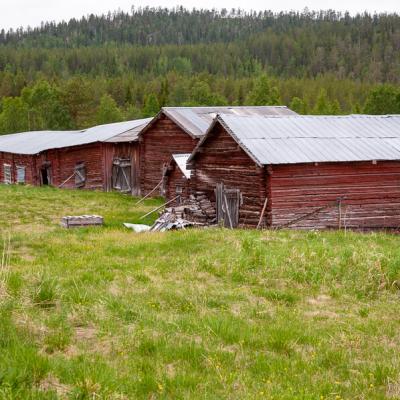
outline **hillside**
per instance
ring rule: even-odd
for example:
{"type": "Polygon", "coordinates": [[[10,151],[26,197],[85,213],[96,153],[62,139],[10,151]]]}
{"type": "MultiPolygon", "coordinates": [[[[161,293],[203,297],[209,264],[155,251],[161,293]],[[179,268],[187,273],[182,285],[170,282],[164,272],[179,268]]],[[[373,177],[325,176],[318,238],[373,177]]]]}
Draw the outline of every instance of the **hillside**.
{"type": "Polygon", "coordinates": [[[47,399],[61,398],[148,399],[166,398],[309,399],[396,399],[400,392],[398,290],[400,258],[399,236],[382,233],[359,234],[348,232],[232,231],[213,229],[136,235],[121,226],[124,221],[133,222],[158,202],[154,199],[138,207],[131,197],[112,194],[0,185],[0,232],[2,253],[0,273],[0,398],[24,398],[47,399]],[[105,216],[105,228],[65,230],[58,226],[60,215],[96,212],[105,216]]]}
{"type": "Polygon", "coordinates": [[[41,27],[0,32],[0,133],[47,129],[74,129],[102,123],[153,115],[164,105],[251,105],[284,104],[303,114],[400,113],[399,75],[400,55],[400,18],[397,14],[363,15],[352,16],[332,11],[305,11],[301,13],[249,13],[239,10],[218,10],[154,9],[147,8],[98,16],[91,16],[60,23],[43,23],[41,27]]]}

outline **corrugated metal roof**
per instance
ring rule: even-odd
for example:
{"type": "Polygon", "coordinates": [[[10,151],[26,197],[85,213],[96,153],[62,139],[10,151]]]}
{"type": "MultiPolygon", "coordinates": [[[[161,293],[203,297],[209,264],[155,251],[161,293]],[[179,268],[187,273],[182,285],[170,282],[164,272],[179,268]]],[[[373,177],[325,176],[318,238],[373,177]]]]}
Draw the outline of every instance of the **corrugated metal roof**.
{"type": "Polygon", "coordinates": [[[317,162],[334,162],[384,160],[400,160],[400,115],[382,116],[357,115],[343,116],[283,116],[279,117],[239,116],[220,114],[216,120],[220,122],[251,157],[260,165],[317,162]]]}
{"type": "Polygon", "coordinates": [[[19,154],[37,154],[46,150],[75,146],[97,142],[123,142],[136,140],[139,132],[152,118],[102,125],[79,131],[34,131],[0,136],[0,152],[5,152],[19,154]]]}
{"type": "Polygon", "coordinates": [[[191,175],[191,171],[187,169],[187,168],[186,164],[191,154],[190,153],[186,153],[184,154],[173,154],[172,156],[177,165],[180,169],[184,175],[187,179],[190,179],[191,175]]]}
{"type": "Polygon", "coordinates": [[[161,111],[170,118],[189,134],[195,137],[200,137],[204,135],[211,124],[216,115],[222,113],[226,115],[249,116],[262,116],[285,115],[298,115],[296,113],[285,106],[218,106],[214,107],[163,107],[161,111]]]}

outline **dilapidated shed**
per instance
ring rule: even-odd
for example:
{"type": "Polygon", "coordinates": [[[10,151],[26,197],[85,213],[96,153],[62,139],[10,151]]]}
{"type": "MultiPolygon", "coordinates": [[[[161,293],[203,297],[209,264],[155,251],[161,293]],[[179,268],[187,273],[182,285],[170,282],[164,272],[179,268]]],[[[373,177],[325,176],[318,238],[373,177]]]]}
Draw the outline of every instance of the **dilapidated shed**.
{"type": "Polygon", "coordinates": [[[80,131],[47,131],[27,132],[0,136],[0,178],[2,183],[10,184],[15,183],[24,183],[34,185],[50,185],[68,188],[78,188],[95,189],[109,191],[114,189],[135,194],[139,193],[139,156],[138,133],[151,119],[138,120],[102,125],[80,131]]]}
{"type": "Polygon", "coordinates": [[[396,229],[400,228],[400,116],[281,116],[275,117],[219,115],[187,161],[192,170],[191,185],[194,191],[205,192],[217,209],[217,218],[227,226],[256,226],[306,228],[332,228],[345,227],[361,229],[386,228],[396,229]]]}
{"type": "Polygon", "coordinates": [[[150,192],[158,185],[158,190],[153,194],[158,195],[165,195],[162,184],[163,180],[163,174],[167,167],[173,154],[191,153],[200,139],[206,132],[218,112],[233,115],[295,115],[297,114],[284,106],[271,106],[249,107],[242,107],[164,107],[154,119],[144,128],[140,134],[140,145],[141,149],[140,162],[141,173],[140,182],[141,194],[144,195],[150,192]]]}
{"type": "Polygon", "coordinates": [[[171,200],[179,196],[174,204],[179,204],[185,199],[189,197],[190,193],[190,183],[191,171],[187,167],[187,161],[190,157],[190,153],[186,153],[182,154],[174,154],[169,162],[165,172],[164,181],[164,192],[167,199],[171,200]]]}

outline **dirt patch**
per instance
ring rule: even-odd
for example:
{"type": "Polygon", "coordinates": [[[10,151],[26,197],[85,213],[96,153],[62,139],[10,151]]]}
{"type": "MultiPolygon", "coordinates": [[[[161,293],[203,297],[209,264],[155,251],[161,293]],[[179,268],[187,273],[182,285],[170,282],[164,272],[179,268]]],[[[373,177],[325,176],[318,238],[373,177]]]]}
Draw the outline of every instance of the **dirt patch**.
{"type": "Polygon", "coordinates": [[[66,399],[68,395],[68,394],[71,390],[72,389],[70,385],[62,384],[58,379],[58,378],[52,375],[48,375],[46,378],[41,381],[39,386],[39,390],[46,392],[50,391],[54,391],[57,395],[58,397],[62,399],[66,399]]]}
{"type": "Polygon", "coordinates": [[[331,311],[323,310],[315,310],[317,311],[312,311],[306,312],[303,314],[307,317],[316,318],[337,318],[340,316],[336,313],[331,311]]]}
{"type": "Polygon", "coordinates": [[[166,374],[168,377],[168,378],[172,379],[174,378],[176,374],[176,370],[174,364],[172,363],[168,364],[167,364],[165,368],[166,368],[166,374]]]}
{"type": "Polygon", "coordinates": [[[387,398],[395,399],[399,399],[400,397],[400,379],[396,380],[398,381],[393,381],[388,383],[386,390],[386,394],[387,398]]]}
{"type": "Polygon", "coordinates": [[[121,295],[123,292],[120,285],[118,283],[114,282],[111,282],[113,283],[109,286],[108,291],[111,295],[116,296],[116,297],[121,295]]]}
{"type": "Polygon", "coordinates": [[[321,306],[325,305],[330,302],[331,298],[330,296],[321,294],[323,295],[318,295],[317,297],[308,299],[307,302],[312,305],[321,306]]]}
{"type": "Polygon", "coordinates": [[[96,338],[97,330],[93,327],[78,327],[76,328],[75,329],[75,336],[77,341],[79,341],[83,340],[88,341],[92,340],[96,338]]]}

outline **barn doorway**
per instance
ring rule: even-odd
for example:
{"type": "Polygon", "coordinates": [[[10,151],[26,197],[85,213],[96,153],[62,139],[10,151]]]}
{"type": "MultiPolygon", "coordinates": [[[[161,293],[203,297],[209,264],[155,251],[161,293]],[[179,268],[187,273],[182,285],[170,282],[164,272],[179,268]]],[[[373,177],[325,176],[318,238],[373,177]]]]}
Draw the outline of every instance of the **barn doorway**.
{"type": "Polygon", "coordinates": [[[216,202],[217,222],[223,226],[232,229],[237,227],[239,223],[239,210],[242,202],[241,199],[241,195],[239,189],[226,189],[223,183],[219,183],[221,184],[217,184],[215,191],[216,202]]]}
{"type": "Polygon", "coordinates": [[[124,193],[132,192],[131,175],[131,160],[128,158],[115,158],[113,162],[112,179],[112,185],[113,189],[117,190],[124,193]]]}
{"type": "Polygon", "coordinates": [[[40,172],[41,181],[41,185],[47,186],[45,185],[51,185],[51,165],[48,163],[46,163],[42,165],[40,172]]]}

